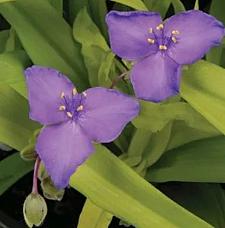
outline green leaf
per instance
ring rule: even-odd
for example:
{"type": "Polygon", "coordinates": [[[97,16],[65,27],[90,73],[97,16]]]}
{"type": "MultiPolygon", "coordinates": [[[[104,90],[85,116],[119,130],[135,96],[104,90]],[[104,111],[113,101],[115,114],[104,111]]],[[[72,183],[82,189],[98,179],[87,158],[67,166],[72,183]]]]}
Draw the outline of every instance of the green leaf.
{"type": "Polygon", "coordinates": [[[63,0],[49,0],[49,2],[50,2],[52,6],[54,6],[59,13],[63,14],[63,0]]]}
{"type": "Polygon", "coordinates": [[[183,4],[180,0],[172,0],[172,2],[175,12],[176,13],[185,11],[185,8],[183,4]]]}
{"type": "Polygon", "coordinates": [[[149,8],[150,11],[159,12],[161,15],[163,19],[165,17],[171,3],[171,0],[148,0],[152,2],[152,4],[151,2],[152,6],[150,10],[149,8]]]}
{"type": "Polygon", "coordinates": [[[74,37],[77,41],[83,45],[88,46],[94,45],[97,46],[101,47],[104,50],[108,51],[109,49],[107,43],[104,38],[101,34],[98,28],[92,20],[89,15],[86,8],[83,8],[78,14],[73,26],[73,33],[74,37]]]}
{"type": "Polygon", "coordinates": [[[5,48],[9,35],[9,30],[2,30],[4,31],[0,31],[0,53],[4,52],[5,48]]]}
{"type": "Polygon", "coordinates": [[[202,182],[214,182],[216,183],[225,182],[225,136],[212,137],[214,138],[205,139],[189,143],[182,146],[166,152],[160,159],[156,164],[149,168],[147,176],[147,179],[154,182],[179,181],[202,182]]]}
{"type": "Polygon", "coordinates": [[[22,95],[26,97],[26,93],[27,93],[26,89],[24,73],[24,69],[28,66],[30,65],[30,61],[28,57],[24,51],[18,51],[14,52],[6,53],[0,55],[0,79],[1,83],[4,83],[12,87],[18,92],[22,95]]]}
{"type": "Polygon", "coordinates": [[[28,143],[29,138],[33,134],[34,130],[40,127],[38,124],[30,120],[28,116],[29,112],[27,100],[10,87],[4,84],[0,84],[0,137],[0,141],[19,151],[23,149],[28,143]]]}
{"type": "Polygon", "coordinates": [[[33,162],[26,162],[21,159],[18,152],[0,161],[0,195],[1,195],[12,185],[16,182],[22,177],[33,169],[33,162]]]}
{"type": "Polygon", "coordinates": [[[123,220],[137,227],[144,228],[151,226],[152,227],[212,227],[170,200],[157,190],[111,153],[107,149],[100,145],[96,146],[96,151],[73,175],[70,180],[70,185],[75,188],[90,199],[94,204],[111,213],[123,220]]]}
{"type": "Polygon", "coordinates": [[[11,2],[17,1],[15,0],[0,0],[0,3],[11,2]]]}
{"type": "Polygon", "coordinates": [[[225,227],[225,196],[224,191],[219,184],[215,184],[193,183],[174,183],[176,184],[162,185],[161,189],[174,200],[181,205],[193,213],[197,215],[211,224],[215,227],[220,228],[225,227]]]}
{"type": "Polygon", "coordinates": [[[76,19],[74,23],[73,30],[74,37],[82,46],[82,54],[84,58],[85,64],[88,71],[89,79],[91,85],[94,86],[103,85],[107,82],[108,84],[108,78],[109,74],[113,59],[112,57],[114,56],[110,50],[104,38],[101,34],[98,28],[89,16],[86,8],[83,8],[78,14],[76,19]]]}
{"type": "Polygon", "coordinates": [[[126,5],[127,6],[128,6],[137,10],[141,10],[148,11],[148,9],[144,3],[140,0],[111,0],[111,1],[126,5]]]}
{"type": "MultiPolygon", "coordinates": [[[[211,62],[222,66],[225,67],[225,50],[223,46],[219,46],[221,47],[216,47],[210,50],[210,51],[207,55],[207,60],[211,62]]],[[[210,14],[214,16],[224,24],[225,24],[225,17],[224,10],[223,10],[225,6],[225,1],[221,0],[213,0],[211,4],[210,10],[210,14]]]]}
{"type": "Polygon", "coordinates": [[[199,0],[196,0],[195,3],[194,9],[197,10],[199,10],[199,0]]]}
{"type": "Polygon", "coordinates": [[[163,103],[154,103],[145,101],[141,101],[141,110],[139,116],[132,121],[135,127],[155,132],[160,130],[168,123],[173,120],[182,120],[186,122],[190,126],[197,129],[203,130],[207,132],[215,131],[214,127],[209,124],[207,120],[193,109],[189,104],[183,102],[163,103]]]}
{"type": "Polygon", "coordinates": [[[101,64],[98,73],[98,85],[106,87],[108,87],[112,84],[111,83],[110,76],[109,78],[111,68],[114,63],[115,54],[113,54],[110,50],[106,55],[101,64]]]}
{"type": "Polygon", "coordinates": [[[204,61],[199,61],[199,62],[189,67],[188,70],[184,70],[184,74],[182,79],[181,88],[181,96],[194,108],[202,115],[212,124],[222,132],[225,134],[225,92],[224,88],[225,82],[225,70],[222,68],[211,63],[204,61]]]}
{"type": "Polygon", "coordinates": [[[57,69],[69,76],[72,81],[74,81],[78,88],[81,90],[87,87],[86,74],[85,69],[81,55],[79,45],[73,39],[71,29],[54,7],[52,7],[48,1],[42,0],[37,1],[23,0],[18,0],[13,3],[6,3],[1,5],[0,11],[2,14],[13,27],[16,31],[27,53],[30,57],[34,64],[52,67],[57,69]]]}
{"type": "Polygon", "coordinates": [[[89,200],[87,199],[85,203],[79,218],[79,222],[77,228],[107,228],[109,225],[112,219],[113,215],[98,207],[89,200]]]}

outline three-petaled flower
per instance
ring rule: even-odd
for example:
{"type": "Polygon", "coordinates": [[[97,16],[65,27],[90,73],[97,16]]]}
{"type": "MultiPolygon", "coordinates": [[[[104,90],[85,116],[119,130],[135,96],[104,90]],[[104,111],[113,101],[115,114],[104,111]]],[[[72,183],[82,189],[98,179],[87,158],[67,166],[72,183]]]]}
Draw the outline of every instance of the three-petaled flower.
{"type": "Polygon", "coordinates": [[[131,81],[137,97],[146,100],[158,102],[176,94],[179,90],[181,65],[186,64],[190,64],[203,57],[206,52],[212,47],[220,44],[225,32],[223,24],[210,15],[197,10],[190,10],[171,17],[163,23],[159,13],[134,11],[132,12],[124,12],[112,11],[107,15],[106,20],[109,28],[109,32],[111,47],[116,54],[122,58],[136,62],[131,72],[131,81]]]}
{"type": "Polygon", "coordinates": [[[30,118],[46,126],[42,130],[37,139],[36,150],[44,164],[55,185],[60,189],[68,185],[69,178],[79,165],[83,163],[85,160],[94,150],[92,142],[105,143],[113,141],[121,132],[126,124],[138,114],[139,110],[139,104],[135,99],[125,95],[115,90],[98,87],[88,89],[84,92],[79,94],[73,85],[64,75],[53,69],[37,66],[33,66],[25,71],[28,90],[28,96],[30,108],[30,118]]]}

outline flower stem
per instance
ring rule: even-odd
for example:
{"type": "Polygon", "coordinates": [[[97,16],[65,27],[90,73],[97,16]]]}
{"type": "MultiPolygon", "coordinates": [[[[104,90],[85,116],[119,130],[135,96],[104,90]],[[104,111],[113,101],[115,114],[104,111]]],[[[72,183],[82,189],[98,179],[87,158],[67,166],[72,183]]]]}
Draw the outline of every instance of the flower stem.
{"type": "Polygon", "coordinates": [[[37,182],[38,176],[38,172],[40,165],[41,160],[39,159],[41,158],[37,157],[34,168],[33,178],[33,182],[32,193],[34,194],[38,194],[38,187],[37,182]]]}
{"type": "Polygon", "coordinates": [[[123,79],[125,79],[126,75],[130,72],[128,71],[127,71],[123,73],[113,80],[111,86],[108,88],[113,89],[118,82],[123,79]]]}

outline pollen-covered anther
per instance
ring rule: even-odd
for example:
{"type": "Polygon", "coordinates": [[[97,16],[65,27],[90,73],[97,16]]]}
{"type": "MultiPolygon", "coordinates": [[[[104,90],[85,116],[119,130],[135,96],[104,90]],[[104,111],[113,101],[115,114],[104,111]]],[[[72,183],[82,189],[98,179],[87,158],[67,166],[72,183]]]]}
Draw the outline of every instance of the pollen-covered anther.
{"type": "Polygon", "coordinates": [[[148,31],[148,33],[153,33],[153,29],[151,28],[149,28],[148,31]]]}
{"type": "Polygon", "coordinates": [[[163,24],[159,24],[156,28],[158,30],[160,30],[164,28],[164,25],[163,24]]]}
{"type": "Polygon", "coordinates": [[[159,45],[159,49],[162,50],[167,50],[167,46],[165,45],[159,45]]]}
{"type": "Polygon", "coordinates": [[[59,108],[60,111],[62,111],[66,110],[66,107],[63,105],[62,104],[59,108]]]}
{"type": "Polygon", "coordinates": [[[61,92],[60,97],[63,98],[64,98],[65,94],[64,92],[61,92]]]}
{"type": "Polygon", "coordinates": [[[181,33],[177,30],[173,30],[171,33],[174,35],[179,35],[181,33]]]}
{"type": "Polygon", "coordinates": [[[77,93],[77,92],[76,88],[73,88],[72,93],[74,95],[78,94],[77,93]]]}
{"type": "Polygon", "coordinates": [[[86,92],[82,92],[83,96],[85,96],[86,98],[87,94],[86,92]]]}
{"type": "Polygon", "coordinates": [[[74,117],[73,116],[71,112],[66,112],[67,116],[70,118],[74,117]]]}
{"type": "Polygon", "coordinates": [[[174,43],[178,42],[176,41],[178,40],[174,37],[171,38],[174,43]]]}
{"type": "Polygon", "coordinates": [[[153,44],[155,43],[155,40],[150,38],[147,39],[148,43],[153,44]]]}
{"type": "Polygon", "coordinates": [[[77,111],[82,111],[84,107],[82,106],[84,105],[80,105],[77,109],[77,111]]]}

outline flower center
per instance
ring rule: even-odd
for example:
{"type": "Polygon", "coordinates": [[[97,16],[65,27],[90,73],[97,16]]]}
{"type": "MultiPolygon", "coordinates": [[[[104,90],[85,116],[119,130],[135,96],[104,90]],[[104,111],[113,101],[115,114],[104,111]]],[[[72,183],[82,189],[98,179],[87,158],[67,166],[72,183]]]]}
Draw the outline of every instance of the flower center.
{"type": "Polygon", "coordinates": [[[61,100],[60,104],[61,103],[58,109],[60,110],[58,111],[63,111],[68,118],[73,120],[77,120],[80,115],[81,115],[83,110],[84,110],[83,102],[87,95],[84,91],[82,94],[78,94],[75,88],[72,91],[71,96],[66,96],[64,92],[63,91],[60,95],[61,100]]]}
{"type": "Polygon", "coordinates": [[[177,36],[181,33],[177,30],[172,30],[171,34],[169,37],[164,34],[164,26],[163,24],[159,24],[155,29],[153,28],[149,28],[148,31],[148,35],[147,42],[151,45],[156,45],[158,46],[158,50],[162,51],[166,51],[171,45],[175,45],[179,40],[179,36],[177,36]]]}

